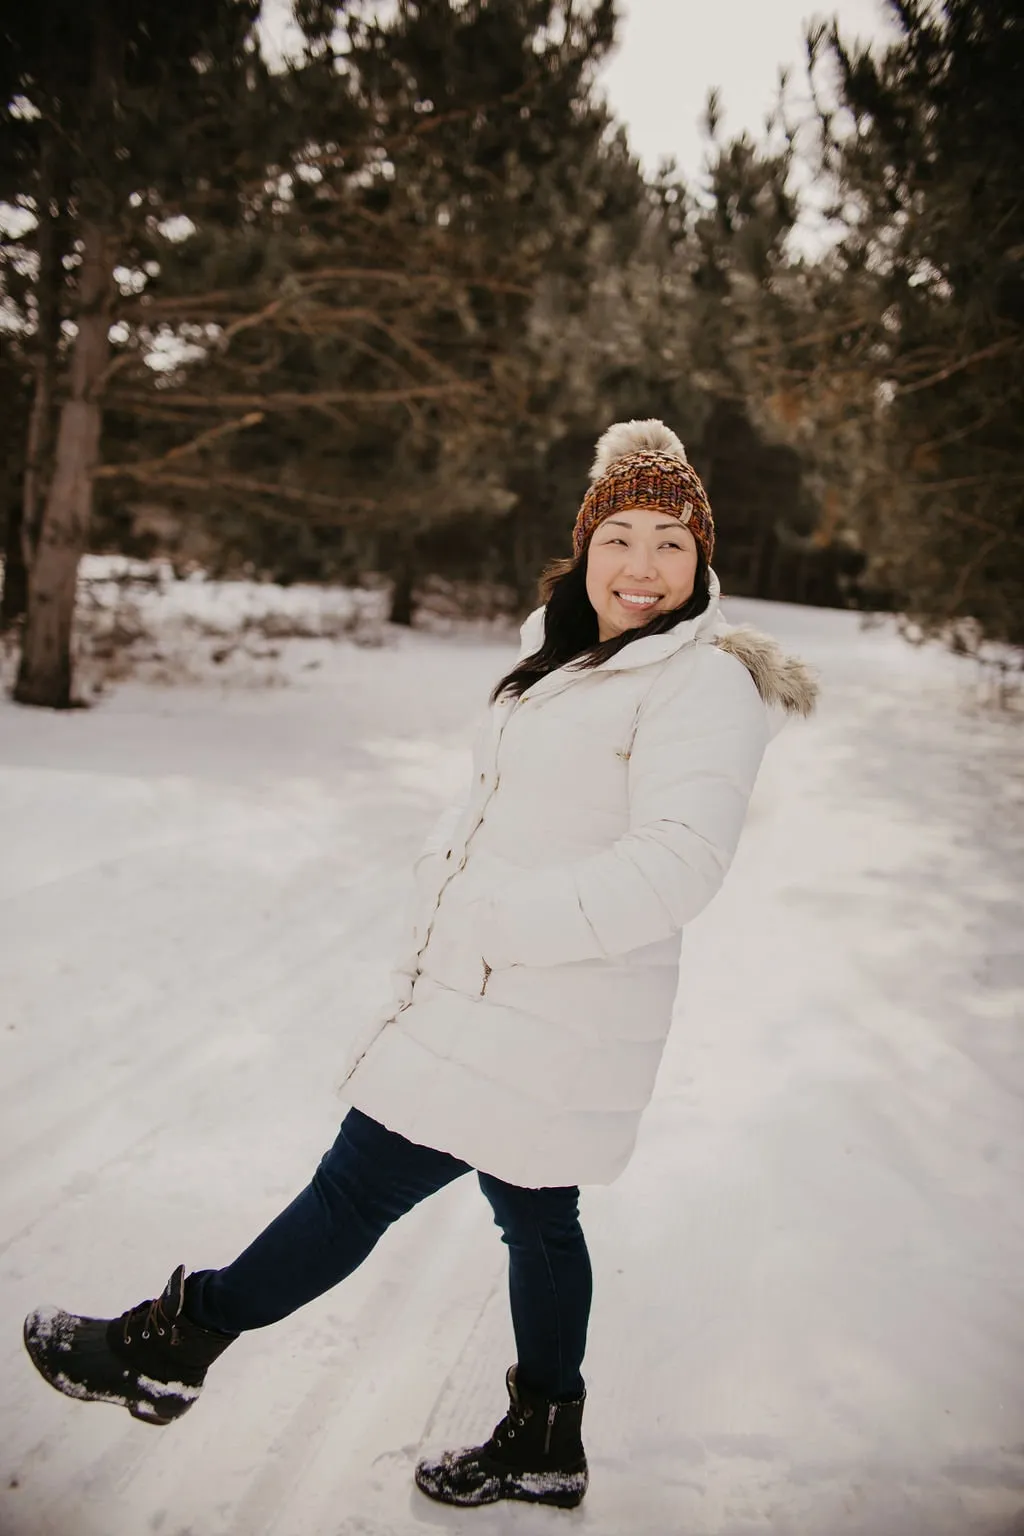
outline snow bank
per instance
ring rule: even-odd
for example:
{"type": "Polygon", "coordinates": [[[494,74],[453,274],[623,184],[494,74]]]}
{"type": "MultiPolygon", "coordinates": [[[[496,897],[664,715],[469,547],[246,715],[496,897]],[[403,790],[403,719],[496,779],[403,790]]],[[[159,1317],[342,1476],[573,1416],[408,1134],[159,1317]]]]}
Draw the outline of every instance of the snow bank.
{"type": "MultiPolygon", "coordinates": [[[[89,555],[80,564],[74,643],[76,691],[85,702],[129,678],[148,684],[204,683],[250,688],[283,686],[324,665],[336,641],[376,647],[395,637],[387,621],[389,598],[385,582],[359,588],[301,583],[287,585],[249,579],[217,580],[200,569],[180,578],[169,561],[89,555]]],[[[462,583],[428,575],[417,598],[415,628],[430,634],[508,640],[514,633],[514,593],[497,583],[462,583]]],[[[18,659],[14,638],[8,636],[0,649],[0,684],[9,689],[18,659]]]]}
{"type": "Polygon", "coordinates": [[[379,591],[298,584],[288,586],[242,579],[216,580],[199,571],[179,580],[168,561],[135,561],[119,556],[88,556],[81,562],[75,639],[80,691],[95,693],[125,676],[161,683],[217,678],[245,686],[264,686],[287,680],[287,669],[281,666],[283,640],[331,642],[346,638],[360,644],[381,644],[384,632],[385,594],[379,591]]]}

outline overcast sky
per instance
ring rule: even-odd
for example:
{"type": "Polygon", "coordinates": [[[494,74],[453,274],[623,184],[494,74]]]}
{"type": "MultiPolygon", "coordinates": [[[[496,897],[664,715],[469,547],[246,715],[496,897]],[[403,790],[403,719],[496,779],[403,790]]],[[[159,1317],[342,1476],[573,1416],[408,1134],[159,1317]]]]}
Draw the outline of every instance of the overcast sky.
{"type": "Polygon", "coordinates": [[[699,175],[704,149],[700,125],[709,88],[719,86],[725,111],[723,129],[729,136],[746,128],[760,137],[765,117],[775,102],[780,65],[792,65],[793,93],[803,99],[804,22],[813,15],[838,16],[843,32],[872,40],[885,36],[884,0],[833,0],[832,4],[816,5],[814,0],[674,0],[618,0],[622,16],[617,53],[601,76],[611,104],[628,128],[631,144],[648,171],[654,172],[661,157],[673,155],[688,180],[699,175]]]}

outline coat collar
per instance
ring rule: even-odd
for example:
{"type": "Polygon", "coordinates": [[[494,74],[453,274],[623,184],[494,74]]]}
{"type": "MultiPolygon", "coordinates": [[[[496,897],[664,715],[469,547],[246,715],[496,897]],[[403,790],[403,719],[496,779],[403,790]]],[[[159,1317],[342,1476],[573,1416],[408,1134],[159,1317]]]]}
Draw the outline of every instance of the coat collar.
{"type": "MultiPolygon", "coordinates": [[[[792,714],[810,715],[816,702],[819,687],[813,674],[799,658],[784,655],[776,641],[749,628],[730,628],[720,611],[720,585],[713,570],[709,574],[710,601],[704,613],[692,620],[684,621],[665,633],[636,640],[598,667],[582,673],[568,664],[530,685],[523,697],[533,698],[561,692],[580,679],[601,672],[635,670],[662,661],[689,643],[713,644],[732,655],[748,670],[765,704],[792,714]]],[[[521,627],[522,646],[520,660],[534,653],[544,643],[544,607],[533,611],[521,627]]]]}
{"type": "MultiPolygon", "coordinates": [[[[528,689],[530,697],[560,689],[584,676],[594,673],[633,670],[662,661],[686,644],[699,640],[709,642],[713,640],[720,626],[719,606],[720,584],[714,572],[709,570],[709,603],[704,612],[695,618],[682,621],[669,631],[636,640],[591,671],[582,673],[568,664],[547,675],[528,689]]],[[[543,644],[545,607],[540,607],[531,613],[521,627],[521,657],[532,655],[543,644]]]]}

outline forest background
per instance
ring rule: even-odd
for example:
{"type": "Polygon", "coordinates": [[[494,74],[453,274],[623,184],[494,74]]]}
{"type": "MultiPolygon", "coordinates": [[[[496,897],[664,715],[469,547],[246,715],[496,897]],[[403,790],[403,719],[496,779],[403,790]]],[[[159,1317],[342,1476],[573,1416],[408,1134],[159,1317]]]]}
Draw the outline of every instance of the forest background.
{"type": "Polygon", "coordinates": [[[941,634],[959,648],[1024,639],[1024,17],[1010,0],[890,0],[891,39],[869,51],[826,22],[808,27],[806,109],[794,116],[786,89],[762,137],[725,138],[712,94],[705,175],[689,185],[670,162],[645,175],[595,82],[617,34],[614,0],[397,0],[389,6],[297,0],[300,47],[270,69],[260,49],[258,0],[39,1],[0,22],[0,448],[0,525],[5,553],[1,626],[21,646],[15,698],[58,707],[74,700],[73,627],[78,562],[86,550],[167,556],[177,570],[388,586],[393,620],[410,623],[427,580],[442,576],[492,612],[525,610],[544,562],[564,553],[595,437],[613,418],[660,416],[678,430],[707,486],[722,532],[715,568],[735,595],[898,611],[913,634],[941,634]],[[795,235],[810,196],[830,231],[813,254],[795,235]]]}

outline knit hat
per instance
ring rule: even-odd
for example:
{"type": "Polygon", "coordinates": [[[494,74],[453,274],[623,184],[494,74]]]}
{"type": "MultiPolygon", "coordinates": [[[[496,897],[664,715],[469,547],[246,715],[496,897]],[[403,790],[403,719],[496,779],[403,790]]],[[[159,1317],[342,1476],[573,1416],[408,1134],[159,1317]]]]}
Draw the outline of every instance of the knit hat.
{"type": "Polygon", "coordinates": [[[632,509],[650,509],[665,513],[688,526],[709,565],[714,547],[714,528],[711,507],[700,479],[688,461],[682,441],[658,419],[615,423],[599,439],[590,478],[592,482],[580,507],[573,533],[574,554],[579,558],[595,528],[610,515],[632,509]]]}

